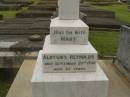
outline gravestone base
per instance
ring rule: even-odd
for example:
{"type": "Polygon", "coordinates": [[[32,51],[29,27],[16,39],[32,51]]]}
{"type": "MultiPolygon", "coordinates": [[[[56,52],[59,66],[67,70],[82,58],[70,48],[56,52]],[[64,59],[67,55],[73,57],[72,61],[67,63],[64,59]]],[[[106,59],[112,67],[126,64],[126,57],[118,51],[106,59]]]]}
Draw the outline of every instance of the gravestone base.
{"type": "Polygon", "coordinates": [[[73,45],[75,44],[71,45],[69,44],[63,45],[57,44],[53,45],[55,44],[50,44],[50,35],[48,35],[45,39],[45,44],[44,42],[43,50],[41,52],[43,62],[42,63],[44,67],[44,72],[78,72],[76,71],[83,72],[88,72],[95,71],[96,69],[97,53],[97,52],[93,46],[92,46],[90,42],[88,42],[88,45],[73,45]]]}
{"type": "Polygon", "coordinates": [[[41,61],[42,56],[39,55],[38,58],[37,62],[35,66],[34,72],[32,78],[32,89],[33,97],[106,97],[107,95],[108,84],[108,80],[106,76],[100,67],[99,64],[96,64],[96,72],[92,72],[74,73],[44,73],[42,63],[42,59],[41,61]]]}
{"type": "Polygon", "coordinates": [[[83,21],[79,19],[75,20],[60,20],[58,16],[57,18],[52,19],[51,22],[50,27],[50,31],[51,43],[54,44],[79,44],[84,45],[88,44],[88,39],[89,29],[88,25],[83,22],[83,21]]]}

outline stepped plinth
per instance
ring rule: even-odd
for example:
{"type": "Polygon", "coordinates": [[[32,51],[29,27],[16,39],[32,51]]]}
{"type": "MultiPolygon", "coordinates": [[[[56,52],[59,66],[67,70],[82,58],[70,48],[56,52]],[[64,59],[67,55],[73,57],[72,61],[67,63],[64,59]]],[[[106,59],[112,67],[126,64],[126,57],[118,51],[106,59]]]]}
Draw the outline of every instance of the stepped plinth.
{"type": "Polygon", "coordinates": [[[59,0],[58,3],[59,11],[59,15],[58,17],[51,20],[50,29],[50,35],[46,36],[45,41],[43,48],[39,53],[34,71],[32,78],[32,89],[33,97],[106,97],[107,95],[108,83],[108,79],[107,77],[100,66],[97,62],[97,52],[88,40],[88,36],[89,28],[84,22],[79,19],[79,0],[59,0]]]}

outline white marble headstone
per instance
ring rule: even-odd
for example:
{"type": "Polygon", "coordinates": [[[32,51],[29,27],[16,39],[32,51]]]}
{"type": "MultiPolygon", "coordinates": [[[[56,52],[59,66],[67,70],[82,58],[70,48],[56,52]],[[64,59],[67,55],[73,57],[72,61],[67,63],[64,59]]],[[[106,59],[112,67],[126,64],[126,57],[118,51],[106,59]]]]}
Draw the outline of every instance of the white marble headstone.
{"type": "Polygon", "coordinates": [[[65,20],[63,19],[67,20],[65,19],[69,20],[68,19],[70,20],[79,19],[79,8],[80,0],[60,0],[58,1],[59,13],[59,18],[65,20]]]}
{"type": "Polygon", "coordinates": [[[108,80],[106,76],[102,70],[97,62],[97,51],[96,51],[88,40],[88,36],[89,28],[83,21],[79,19],[79,6],[80,0],[59,0],[58,2],[59,14],[58,18],[53,19],[51,20],[50,31],[50,35],[47,36],[42,50],[39,53],[32,79],[32,89],[33,97],[106,97],[107,95],[108,84],[108,80]]]}

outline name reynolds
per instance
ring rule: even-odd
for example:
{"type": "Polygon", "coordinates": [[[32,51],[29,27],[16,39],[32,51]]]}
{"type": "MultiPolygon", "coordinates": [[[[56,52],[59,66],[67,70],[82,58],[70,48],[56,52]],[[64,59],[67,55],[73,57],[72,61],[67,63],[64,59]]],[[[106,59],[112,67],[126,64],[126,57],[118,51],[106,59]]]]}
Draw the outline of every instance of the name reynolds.
{"type": "Polygon", "coordinates": [[[44,53],[43,58],[43,59],[47,60],[51,60],[49,61],[54,60],[91,60],[95,59],[94,55],[45,55],[44,53]]]}

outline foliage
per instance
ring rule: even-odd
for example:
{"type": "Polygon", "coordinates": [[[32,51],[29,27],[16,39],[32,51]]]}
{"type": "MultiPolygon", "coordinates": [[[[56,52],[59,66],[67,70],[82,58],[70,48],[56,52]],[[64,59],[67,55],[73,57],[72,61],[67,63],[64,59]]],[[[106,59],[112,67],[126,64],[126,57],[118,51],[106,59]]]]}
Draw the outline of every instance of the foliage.
{"type": "Polygon", "coordinates": [[[10,86],[10,82],[8,81],[4,81],[0,80],[0,97],[5,97],[7,92],[8,92],[8,90],[10,86]]]}
{"type": "Polygon", "coordinates": [[[117,49],[118,34],[117,32],[113,32],[105,31],[101,32],[103,31],[90,31],[90,36],[89,34],[90,41],[97,50],[99,54],[107,56],[111,56],[116,55],[117,49]]]}
{"type": "Polygon", "coordinates": [[[83,1],[96,2],[114,2],[118,0],[83,0],[83,1]]]}
{"type": "Polygon", "coordinates": [[[93,6],[95,7],[93,8],[106,10],[113,11],[116,13],[116,19],[123,22],[130,23],[130,12],[128,10],[128,5],[126,4],[113,4],[115,5],[107,6],[93,6]]]}
{"type": "Polygon", "coordinates": [[[11,10],[7,11],[0,11],[0,15],[1,13],[4,17],[5,18],[15,18],[16,14],[16,13],[26,11],[29,9],[26,7],[22,7],[21,10],[15,11],[11,10]]]}
{"type": "Polygon", "coordinates": [[[14,18],[16,14],[17,11],[0,11],[0,15],[1,13],[4,17],[5,18],[14,18]]]}

